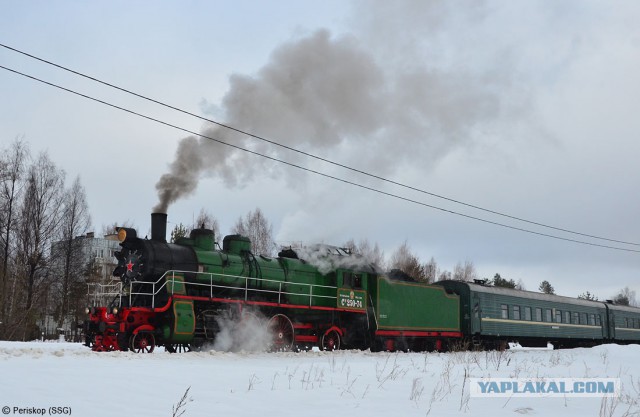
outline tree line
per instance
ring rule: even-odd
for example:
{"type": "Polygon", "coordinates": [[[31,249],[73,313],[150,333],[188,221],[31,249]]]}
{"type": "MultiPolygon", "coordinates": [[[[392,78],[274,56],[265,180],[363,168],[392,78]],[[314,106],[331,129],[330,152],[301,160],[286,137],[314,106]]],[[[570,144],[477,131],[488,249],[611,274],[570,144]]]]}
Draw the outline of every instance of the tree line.
{"type": "Polygon", "coordinates": [[[60,328],[70,312],[77,310],[79,301],[84,307],[88,259],[81,256],[81,250],[75,237],[86,233],[91,224],[85,191],[78,176],[67,187],[65,172],[52,161],[46,151],[33,155],[24,138],[18,138],[0,154],[0,337],[4,339],[32,339],[40,336],[40,330],[36,323],[49,314],[60,328]],[[53,242],[61,243],[52,247],[53,242]]]}

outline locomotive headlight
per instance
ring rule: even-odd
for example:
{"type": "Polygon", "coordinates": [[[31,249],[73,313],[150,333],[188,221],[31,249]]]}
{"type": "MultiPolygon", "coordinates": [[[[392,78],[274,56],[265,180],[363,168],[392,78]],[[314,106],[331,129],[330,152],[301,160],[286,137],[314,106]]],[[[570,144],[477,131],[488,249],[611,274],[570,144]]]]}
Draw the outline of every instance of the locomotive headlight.
{"type": "Polygon", "coordinates": [[[90,313],[91,309],[88,307],[85,308],[85,313],[88,314],[90,313]]]}
{"type": "Polygon", "coordinates": [[[126,240],[133,240],[137,238],[137,234],[135,229],[129,228],[124,228],[124,227],[118,229],[117,237],[120,242],[124,242],[126,240]]]}
{"type": "Polygon", "coordinates": [[[115,315],[117,314],[119,310],[117,309],[119,308],[115,307],[112,309],[112,313],[115,315]]]}

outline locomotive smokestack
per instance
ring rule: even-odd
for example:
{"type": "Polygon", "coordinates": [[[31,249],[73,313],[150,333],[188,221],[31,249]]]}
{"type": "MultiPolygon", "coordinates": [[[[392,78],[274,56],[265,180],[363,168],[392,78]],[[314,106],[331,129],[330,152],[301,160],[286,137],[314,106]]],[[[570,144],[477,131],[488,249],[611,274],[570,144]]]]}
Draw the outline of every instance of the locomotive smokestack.
{"type": "Polygon", "coordinates": [[[151,213],[151,239],[158,241],[166,242],[167,215],[166,213],[151,213]]]}

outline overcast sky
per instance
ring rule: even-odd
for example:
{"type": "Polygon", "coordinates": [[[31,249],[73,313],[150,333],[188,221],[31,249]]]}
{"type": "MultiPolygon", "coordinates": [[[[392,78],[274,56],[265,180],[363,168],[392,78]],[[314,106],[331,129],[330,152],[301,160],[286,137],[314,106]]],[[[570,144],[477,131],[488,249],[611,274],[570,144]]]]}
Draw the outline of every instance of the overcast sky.
{"type": "MultiPolygon", "coordinates": [[[[94,2],[6,1],[0,14],[0,42],[7,45],[208,118],[214,119],[306,152],[423,190],[501,213],[560,228],[621,241],[640,243],[638,159],[640,152],[640,4],[636,1],[594,2],[586,1],[412,1],[303,1],[253,2],[236,0],[203,2],[128,1],[94,2]]],[[[147,234],[151,209],[159,202],[156,184],[170,170],[179,147],[195,161],[189,167],[194,189],[168,206],[169,224],[190,223],[203,206],[217,217],[225,234],[239,217],[259,206],[273,223],[276,241],[285,244],[292,242],[342,244],[349,239],[377,241],[388,256],[406,240],[423,262],[433,256],[441,268],[451,270],[457,262],[472,261],[483,278],[499,273],[535,291],[542,280],[549,280],[559,294],[575,296],[587,290],[605,300],[625,285],[639,291],[640,253],[577,244],[492,225],[348,185],[199,139],[185,133],[0,70],[0,139],[3,149],[16,137],[24,135],[34,153],[45,150],[66,173],[69,184],[78,174],[87,191],[95,231],[107,223],[129,221],[147,234]]],[[[112,103],[283,160],[442,209],[555,236],[639,251],[640,247],[564,233],[488,213],[386,183],[210,126],[201,120],[159,106],[78,77],[0,47],[0,64],[112,103]]]]}

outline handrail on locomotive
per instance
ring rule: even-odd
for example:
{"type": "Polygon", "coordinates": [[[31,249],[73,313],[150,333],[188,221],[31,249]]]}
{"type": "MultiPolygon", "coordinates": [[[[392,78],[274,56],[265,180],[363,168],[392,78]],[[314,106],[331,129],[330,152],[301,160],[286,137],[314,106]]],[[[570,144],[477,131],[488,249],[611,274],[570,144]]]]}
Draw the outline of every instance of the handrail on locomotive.
{"type": "Polygon", "coordinates": [[[331,296],[314,294],[314,287],[318,289],[323,288],[337,290],[338,286],[330,286],[295,282],[290,282],[251,277],[212,273],[175,270],[167,270],[156,282],[130,281],[126,292],[121,282],[114,284],[87,284],[89,305],[99,305],[98,300],[103,300],[113,295],[113,299],[109,307],[121,307],[123,297],[128,297],[128,306],[132,306],[134,296],[151,296],[150,308],[156,308],[156,298],[167,285],[171,283],[169,294],[175,294],[175,283],[189,287],[202,287],[209,288],[209,298],[214,299],[214,288],[235,290],[242,289],[242,286],[235,286],[214,284],[214,277],[221,278],[244,279],[244,300],[249,301],[249,293],[261,293],[278,294],[278,304],[282,304],[282,296],[309,296],[309,306],[313,305],[313,298],[324,298],[337,300],[337,296],[331,296]],[[255,288],[249,287],[249,281],[271,283],[278,283],[278,291],[255,288]],[[200,276],[208,276],[210,283],[204,283],[200,281],[181,281],[185,274],[200,276]],[[293,292],[283,291],[283,286],[290,285],[308,287],[309,292],[293,292]],[[135,284],[139,287],[146,286],[151,286],[151,292],[132,291],[135,284]],[[178,273],[179,279],[175,279],[178,273]]]}

